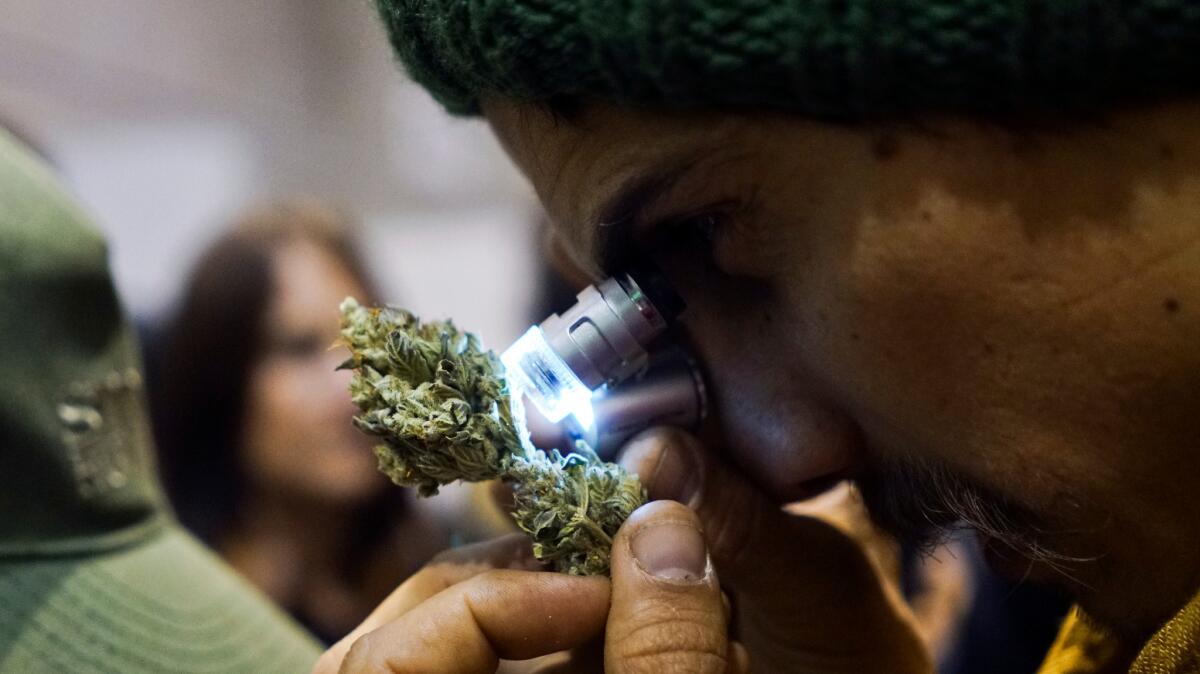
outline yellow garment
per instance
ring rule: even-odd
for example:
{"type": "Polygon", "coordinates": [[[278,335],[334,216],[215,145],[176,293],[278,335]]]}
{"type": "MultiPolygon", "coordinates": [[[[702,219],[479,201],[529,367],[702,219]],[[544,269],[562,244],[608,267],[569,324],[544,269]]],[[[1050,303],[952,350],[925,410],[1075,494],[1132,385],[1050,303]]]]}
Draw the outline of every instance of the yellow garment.
{"type": "Polygon", "coordinates": [[[1178,613],[1147,641],[1138,653],[1124,647],[1114,638],[1084,619],[1078,609],[1073,610],[1065,622],[1038,674],[1115,674],[1123,672],[1130,674],[1200,674],[1200,593],[1178,613]]]}

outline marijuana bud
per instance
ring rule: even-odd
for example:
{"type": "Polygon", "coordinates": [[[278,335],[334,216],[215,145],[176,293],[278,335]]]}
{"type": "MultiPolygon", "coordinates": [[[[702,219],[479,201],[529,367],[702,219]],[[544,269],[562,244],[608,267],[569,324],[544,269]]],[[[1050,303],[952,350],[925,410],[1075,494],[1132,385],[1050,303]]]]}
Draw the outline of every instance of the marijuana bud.
{"type": "Polygon", "coordinates": [[[525,430],[519,392],[510,392],[499,357],[484,349],[476,336],[459,330],[452,322],[423,322],[401,309],[363,307],[350,297],[341,304],[341,334],[352,355],[341,367],[355,371],[350,385],[351,397],[362,413],[354,418],[358,428],[383,440],[375,449],[380,469],[398,485],[416,487],[422,497],[436,494],[439,486],[459,480],[478,481],[501,477],[513,485],[515,523],[533,539],[535,556],[567,573],[587,575],[608,573],[611,539],[627,517],[646,500],[638,479],[614,464],[603,462],[583,443],[565,456],[557,450],[545,454],[532,447],[525,430]]]}

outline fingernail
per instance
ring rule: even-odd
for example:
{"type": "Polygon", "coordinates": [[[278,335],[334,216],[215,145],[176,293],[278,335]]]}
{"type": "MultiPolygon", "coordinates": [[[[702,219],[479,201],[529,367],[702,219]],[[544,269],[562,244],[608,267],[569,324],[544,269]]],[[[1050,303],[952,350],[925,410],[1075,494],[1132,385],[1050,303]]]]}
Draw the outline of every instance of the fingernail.
{"type": "Polygon", "coordinates": [[[636,473],[654,499],[666,499],[689,503],[699,488],[700,470],[694,463],[692,455],[688,448],[681,445],[677,438],[656,433],[633,441],[621,459],[622,466],[636,473]]]}
{"type": "Polygon", "coordinates": [[[631,542],[631,550],[634,558],[645,571],[658,578],[676,581],[694,581],[703,578],[707,571],[707,550],[702,534],[695,526],[681,522],[667,522],[646,527],[638,531],[631,542]]]}

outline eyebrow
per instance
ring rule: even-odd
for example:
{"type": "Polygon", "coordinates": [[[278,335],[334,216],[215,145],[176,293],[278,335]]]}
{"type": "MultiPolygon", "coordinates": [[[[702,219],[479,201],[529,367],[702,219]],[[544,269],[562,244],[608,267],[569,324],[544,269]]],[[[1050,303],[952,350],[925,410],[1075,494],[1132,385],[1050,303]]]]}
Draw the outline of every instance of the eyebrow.
{"type": "Polygon", "coordinates": [[[617,191],[596,211],[597,215],[593,218],[595,237],[593,250],[597,251],[601,270],[608,275],[616,272],[630,261],[635,247],[635,226],[643,217],[695,164],[690,157],[674,162],[667,168],[636,175],[625,181],[617,191]]]}

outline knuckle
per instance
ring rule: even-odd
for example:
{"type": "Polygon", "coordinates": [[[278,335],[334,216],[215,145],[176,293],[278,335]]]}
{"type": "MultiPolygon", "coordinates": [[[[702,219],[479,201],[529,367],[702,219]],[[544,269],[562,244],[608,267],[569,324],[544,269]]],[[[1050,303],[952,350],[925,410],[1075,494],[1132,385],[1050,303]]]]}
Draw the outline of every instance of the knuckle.
{"type": "Polygon", "coordinates": [[[335,671],[358,674],[362,674],[384,671],[373,662],[373,641],[370,634],[365,634],[356,640],[349,649],[339,669],[335,671]]]}
{"type": "Polygon", "coordinates": [[[627,674],[678,672],[702,674],[725,672],[726,667],[728,642],[722,626],[715,625],[709,612],[697,610],[656,610],[646,609],[637,624],[620,631],[609,641],[608,658],[613,670],[627,674]]]}
{"type": "Polygon", "coordinates": [[[520,599],[521,595],[517,591],[520,585],[515,576],[513,571],[492,569],[485,571],[466,580],[461,586],[461,598],[473,612],[478,602],[493,602],[503,595],[512,600],[520,599]]]}
{"type": "Polygon", "coordinates": [[[726,660],[724,656],[706,652],[693,652],[674,651],[662,653],[649,653],[635,657],[627,658],[619,670],[623,674],[721,674],[727,670],[726,660]]]}
{"type": "Polygon", "coordinates": [[[476,587],[483,586],[487,587],[500,585],[508,583],[513,578],[513,572],[508,570],[500,569],[491,569],[481,573],[474,577],[469,581],[472,586],[476,587]]]}
{"type": "Polygon", "coordinates": [[[356,640],[349,650],[339,669],[331,670],[344,674],[415,674],[423,670],[409,661],[402,649],[397,652],[385,652],[378,640],[368,633],[356,640]]]}

